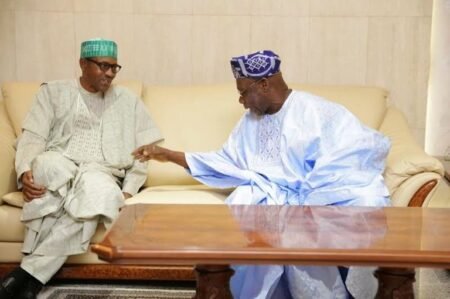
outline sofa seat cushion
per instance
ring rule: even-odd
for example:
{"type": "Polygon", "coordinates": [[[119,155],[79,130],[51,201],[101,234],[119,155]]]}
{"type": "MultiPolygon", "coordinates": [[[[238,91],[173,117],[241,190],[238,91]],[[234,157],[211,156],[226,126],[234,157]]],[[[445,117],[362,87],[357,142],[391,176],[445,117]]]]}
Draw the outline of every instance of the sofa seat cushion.
{"type": "Polygon", "coordinates": [[[388,92],[382,88],[361,86],[343,86],[303,84],[288,84],[291,88],[302,91],[311,93],[340,104],[344,106],[362,121],[366,125],[374,129],[378,129],[381,124],[384,117],[387,105],[387,100],[388,92]],[[370,106],[370,110],[366,108],[370,106]]]}
{"type": "Polygon", "coordinates": [[[0,240],[0,263],[20,263],[23,257],[23,255],[21,252],[22,246],[22,242],[12,242],[6,241],[4,242],[0,240]]]}
{"type": "Polygon", "coordinates": [[[223,204],[225,200],[232,190],[228,189],[215,189],[202,185],[181,185],[179,186],[168,185],[162,186],[149,187],[143,190],[136,195],[126,201],[126,204],[136,204],[140,203],[153,204],[223,204]]]}
{"type": "Polygon", "coordinates": [[[22,242],[24,237],[24,230],[25,228],[21,221],[20,221],[22,210],[23,209],[15,207],[8,205],[4,204],[0,206],[0,242],[22,242]]]}

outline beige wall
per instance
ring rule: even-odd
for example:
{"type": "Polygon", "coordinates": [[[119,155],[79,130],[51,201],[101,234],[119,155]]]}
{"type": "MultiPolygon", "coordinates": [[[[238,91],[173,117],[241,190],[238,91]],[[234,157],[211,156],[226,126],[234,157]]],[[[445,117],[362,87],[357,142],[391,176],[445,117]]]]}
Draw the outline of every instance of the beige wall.
{"type": "Polygon", "coordinates": [[[310,83],[374,85],[384,87],[391,91],[392,103],[405,112],[418,140],[423,143],[424,137],[432,0],[33,0],[0,0],[0,82],[11,80],[48,80],[72,77],[78,74],[77,58],[81,41],[95,36],[115,39],[119,45],[119,59],[124,68],[118,76],[119,80],[135,79],[154,84],[190,84],[232,81],[228,59],[232,56],[262,49],[271,49],[281,55],[283,71],[288,81],[310,83]]]}

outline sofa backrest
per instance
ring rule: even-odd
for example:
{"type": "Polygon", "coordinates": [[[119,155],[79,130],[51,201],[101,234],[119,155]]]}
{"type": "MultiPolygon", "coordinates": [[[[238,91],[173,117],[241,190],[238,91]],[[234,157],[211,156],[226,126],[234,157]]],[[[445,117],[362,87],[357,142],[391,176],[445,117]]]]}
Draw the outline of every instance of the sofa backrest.
{"type": "Polygon", "coordinates": [[[16,190],[16,175],[14,169],[14,163],[15,151],[14,147],[15,143],[15,135],[14,130],[9,119],[5,106],[5,101],[2,99],[0,99],[0,205],[2,201],[1,198],[3,195],[16,190]]]}
{"type": "Polygon", "coordinates": [[[40,83],[36,82],[13,82],[9,83],[2,84],[2,91],[5,103],[5,107],[9,117],[16,136],[19,136],[21,133],[21,124],[25,117],[29,109],[40,86],[40,83]]]}
{"type": "MultiPolygon", "coordinates": [[[[16,190],[16,175],[14,169],[15,143],[16,139],[21,133],[21,125],[40,87],[40,82],[7,82],[2,84],[1,88],[0,107],[0,186],[0,197],[5,194],[16,190]]],[[[133,81],[120,82],[120,85],[124,86],[140,96],[142,95],[143,86],[141,82],[133,81]]]]}
{"type": "MultiPolygon", "coordinates": [[[[195,86],[148,86],[144,88],[143,99],[151,115],[160,129],[165,140],[161,144],[166,147],[176,150],[187,151],[209,151],[219,149],[227,138],[234,126],[245,111],[238,101],[238,94],[234,85],[230,84],[195,86]]],[[[155,162],[151,161],[149,165],[149,176],[145,186],[173,185],[186,184],[199,184],[189,176],[184,169],[172,164],[155,162]]]]}
{"type": "MultiPolygon", "coordinates": [[[[161,144],[175,150],[190,151],[208,151],[220,148],[245,110],[238,102],[238,94],[234,82],[216,85],[182,86],[147,86],[143,88],[142,83],[134,81],[117,83],[141,96],[150,113],[161,130],[165,139],[161,144]]],[[[316,94],[337,102],[345,106],[370,127],[378,129],[385,114],[387,92],[379,88],[356,86],[335,86],[290,84],[291,88],[316,94]]],[[[2,84],[4,110],[0,110],[0,133],[2,137],[9,136],[4,142],[13,145],[13,139],[21,134],[21,124],[40,86],[39,82],[15,82],[2,84]]],[[[151,162],[149,166],[149,176],[146,182],[146,186],[190,184],[198,184],[183,169],[168,163],[151,162]]]]}
{"type": "MultiPolygon", "coordinates": [[[[21,125],[40,87],[41,83],[37,82],[8,82],[3,84],[1,89],[5,104],[6,110],[14,130],[16,136],[21,135],[21,125]]],[[[119,84],[126,87],[141,97],[143,88],[142,83],[135,81],[126,81],[119,84]]]]}
{"type": "MultiPolygon", "coordinates": [[[[219,149],[226,140],[231,131],[244,112],[243,106],[238,103],[238,94],[234,83],[217,85],[191,86],[148,86],[144,87],[143,100],[166,140],[160,144],[172,149],[183,151],[209,151],[219,149]]],[[[334,101],[345,106],[368,126],[376,129],[380,126],[386,110],[386,103],[387,91],[374,87],[350,86],[327,86],[296,84],[289,84],[292,89],[307,91],[334,101]]],[[[146,182],[146,186],[174,185],[185,184],[198,184],[181,167],[168,163],[153,162],[149,163],[149,176],[146,182]]]]}

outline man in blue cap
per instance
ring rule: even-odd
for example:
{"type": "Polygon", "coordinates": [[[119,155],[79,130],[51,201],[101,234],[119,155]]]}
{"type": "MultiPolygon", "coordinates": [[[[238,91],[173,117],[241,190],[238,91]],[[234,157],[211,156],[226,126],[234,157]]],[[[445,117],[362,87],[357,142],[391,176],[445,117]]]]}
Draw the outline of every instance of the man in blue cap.
{"type": "Polygon", "coordinates": [[[79,79],[48,82],[42,85],[22,126],[23,132],[17,144],[16,167],[19,187],[23,191],[24,203],[22,217],[26,230],[22,251],[25,255],[20,266],[3,279],[0,286],[0,298],[35,298],[42,287],[60,268],[69,256],[86,252],[91,238],[94,234],[98,223],[110,224],[116,217],[125,200],[135,194],[145,181],[147,172],[147,164],[135,161],[129,153],[138,146],[160,140],[162,136],[148,114],[142,101],[126,89],[111,84],[121,67],[117,62],[117,45],[113,40],[93,39],[82,43],[79,63],[83,74],[79,79]]]}
{"type": "MultiPolygon", "coordinates": [[[[240,120],[222,149],[215,152],[199,153],[184,153],[152,145],[147,145],[137,148],[133,153],[136,159],[143,161],[151,159],[173,162],[186,168],[194,178],[207,185],[222,188],[237,187],[226,200],[227,204],[284,205],[326,205],[385,206],[389,204],[389,194],[382,177],[385,159],[391,146],[388,139],[380,133],[365,126],[344,107],[308,93],[290,90],[280,73],[280,57],[271,51],[260,51],[248,55],[231,58],[231,66],[236,82],[240,102],[248,111],[240,120]]],[[[257,266],[234,266],[235,273],[231,280],[231,289],[234,298],[244,299],[257,298],[350,298],[339,269],[335,267],[286,266],[280,265],[257,266]]]]}

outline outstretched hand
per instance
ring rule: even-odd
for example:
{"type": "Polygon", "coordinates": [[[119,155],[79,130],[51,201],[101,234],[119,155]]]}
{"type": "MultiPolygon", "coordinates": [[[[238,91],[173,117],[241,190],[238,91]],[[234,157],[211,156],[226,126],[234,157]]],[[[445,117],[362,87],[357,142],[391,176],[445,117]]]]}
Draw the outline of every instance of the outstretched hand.
{"type": "Polygon", "coordinates": [[[161,162],[165,162],[168,161],[167,152],[168,150],[164,148],[157,146],[153,144],[147,144],[149,145],[144,145],[138,148],[134,151],[133,150],[132,154],[137,161],[138,159],[141,163],[142,162],[150,160],[156,160],[161,162]]]}
{"type": "Polygon", "coordinates": [[[34,181],[33,175],[31,170],[24,172],[22,176],[21,177],[21,181],[23,185],[22,194],[23,192],[24,200],[27,202],[29,202],[36,198],[42,197],[45,193],[47,191],[45,187],[44,186],[36,185],[34,181]]]}
{"type": "Polygon", "coordinates": [[[172,162],[181,166],[185,168],[189,167],[187,163],[185,153],[183,152],[170,150],[166,148],[161,147],[154,144],[147,144],[149,145],[144,145],[138,148],[132,152],[133,158],[142,162],[150,160],[156,160],[162,162],[172,162]]]}

